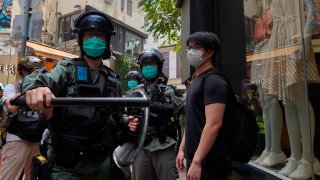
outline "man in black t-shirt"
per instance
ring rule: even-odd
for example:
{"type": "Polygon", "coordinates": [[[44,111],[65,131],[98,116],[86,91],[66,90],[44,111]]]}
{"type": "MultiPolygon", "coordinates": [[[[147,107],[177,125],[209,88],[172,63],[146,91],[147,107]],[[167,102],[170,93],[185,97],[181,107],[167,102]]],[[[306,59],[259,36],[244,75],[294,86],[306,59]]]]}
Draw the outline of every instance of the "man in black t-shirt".
{"type": "Polygon", "coordinates": [[[220,43],[216,35],[210,32],[196,32],[190,36],[187,42],[187,51],[188,49],[187,59],[191,66],[195,67],[195,72],[187,94],[186,123],[186,129],[181,143],[176,161],[176,168],[181,171],[184,170],[183,161],[185,157],[187,161],[187,175],[188,179],[203,179],[208,180],[217,179],[221,180],[228,179],[230,168],[230,152],[228,144],[228,135],[227,122],[224,118],[229,97],[229,89],[228,84],[224,78],[217,74],[207,74],[213,71],[218,71],[213,65],[212,60],[219,49],[220,43]]]}

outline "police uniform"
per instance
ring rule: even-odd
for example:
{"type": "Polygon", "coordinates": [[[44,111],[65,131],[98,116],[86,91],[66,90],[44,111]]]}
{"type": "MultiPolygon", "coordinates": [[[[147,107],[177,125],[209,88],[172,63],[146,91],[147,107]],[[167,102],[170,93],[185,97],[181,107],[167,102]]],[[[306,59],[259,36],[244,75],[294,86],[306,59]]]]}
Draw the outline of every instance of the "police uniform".
{"type": "MultiPolygon", "coordinates": [[[[177,177],[177,173],[175,165],[176,154],[174,150],[176,142],[176,137],[171,137],[166,135],[164,142],[160,142],[159,135],[156,131],[157,127],[149,124],[146,140],[146,144],[139,154],[134,163],[133,179],[142,180],[148,180],[152,177],[156,176],[158,180],[175,180],[177,177]]],[[[172,87],[166,86],[164,94],[167,103],[171,103],[174,104],[174,107],[178,107],[184,103],[184,99],[176,96],[172,87]]],[[[166,117],[167,119],[155,119],[160,120],[166,121],[166,123],[175,123],[171,117],[166,117]]],[[[154,87],[148,87],[150,88],[148,92],[154,90],[154,87]]],[[[153,121],[151,116],[149,122],[153,121]]]]}
{"type": "MultiPolygon", "coordinates": [[[[51,125],[54,166],[51,173],[51,179],[116,179],[120,179],[121,172],[117,167],[116,169],[110,156],[116,147],[124,142],[124,136],[129,129],[126,123],[122,122],[122,118],[119,108],[89,106],[53,107],[53,116],[50,121],[51,125]]],[[[115,34],[114,25],[107,15],[99,11],[86,11],[78,17],[74,24],[77,35],[77,40],[81,53],[80,59],[65,59],[49,73],[36,76],[31,76],[27,78],[23,86],[24,91],[42,86],[50,88],[51,92],[57,97],[120,97],[119,81],[114,73],[107,67],[102,65],[102,59],[110,58],[111,54],[110,46],[111,36],[115,34]],[[91,66],[96,68],[91,69],[87,62],[91,62],[91,66]],[[99,68],[94,66],[101,65],[99,68]]]]}
{"type": "MultiPolygon", "coordinates": [[[[144,58],[154,60],[147,60],[150,61],[157,62],[158,66],[158,72],[156,77],[150,77],[152,78],[156,78],[155,85],[148,84],[148,80],[144,82],[149,96],[152,102],[150,107],[149,124],[144,146],[138,155],[134,162],[132,175],[132,179],[137,180],[148,180],[152,179],[163,180],[176,180],[177,176],[177,173],[175,165],[176,153],[174,148],[177,141],[177,131],[176,127],[179,122],[175,122],[173,116],[178,107],[184,104],[185,100],[183,97],[178,97],[175,93],[174,87],[166,84],[167,79],[162,73],[163,58],[159,51],[152,49],[147,49],[140,54],[138,58],[138,64],[143,64],[144,58]]],[[[142,69],[142,73],[146,79],[148,79],[144,73],[143,66],[142,69]]]]}
{"type": "MultiPolygon", "coordinates": [[[[118,113],[118,110],[103,109],[92,107],[63,107],[59,108],[54,108],[54,115],[51,120],[52,128],[52,139],[53,153],[55,156],[55,165],[52,170],[51,179],[78,179],[74,177],[82,179],[111,179],[110,156],[115,147],[118,145],[116,141],[117,132],[113,130],[116,126],[113,121],[113,126],[109,124],[108,116],[114,112],[118,113]]],[[[51,87],[51,90],[56,97],[77,97],[83,90],[79,88],[82,84],[77,82],[76,74],[79,74],[77,61],[69,59],[63,59],[60,64],[49,73],[26,77],[23,87],[23,91],[39,86],[51,87]]],[[[82,66],[88,69],[90,84],[85,84],[85,86],[90,88],[84,94],[95,93],[91,96],[96,96],[96,92],[100,92],[99,96],[116,96],[117,90],[111,90],[112,86],[109,83],[117,83],[110,69],[102,65],[98,71],[93,70],[88,67],[82,66]]],[[[86,61],[77,60],[83,63],[86,61]]]]}

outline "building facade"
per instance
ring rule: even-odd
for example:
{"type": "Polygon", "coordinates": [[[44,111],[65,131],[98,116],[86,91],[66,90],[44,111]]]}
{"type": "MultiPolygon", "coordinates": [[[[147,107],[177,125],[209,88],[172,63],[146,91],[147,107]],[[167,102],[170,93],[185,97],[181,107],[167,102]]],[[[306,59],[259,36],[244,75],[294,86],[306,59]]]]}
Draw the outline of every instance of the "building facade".
{"type": "MultiPolygon", "coordinates": [[[[30,13],[28,38],[27,49],[27,55],[37,55],[48,61],[54,60],[58,60],[64,57],[73,57],[80,54],[76,40],[76,36],[72,30],[74,21],[82,12],[90,10],[99,10],[107,14],[114,23],[117,36],[112,37],[112,48],[115,52],[130,56],[137,56],[143,48],[144,40],[148,37],[143,31],[142,27],[144,23],[144,13],[138,7],[138,1],[132,0],[123,0],[119,1],[107,0],[70,0],[66,1],[60,0],[32,0],[30,5],[31,9],[30,13]]],[[[0,55],[18,55],[21,47],[21,40],[22,34],[24,6],[25,1],[17,0],[0,0],[0,6],[1,10],[0,19],[0,55]]],[[[14,58],[13,62],[17,63],[18,58],[14,58]]]]}
{"type": "Polygon", "coordinates": [[[131,56],[137,56],[143,47],[143,41],[147,38],[146,34],[142,32],[143,20],[144,15],[142,11],[138,9],[138,2],[129,0],[123,1],[124,0],[118,1],[108,0],[100,1],[94,0],[90,1],[80,0],[73,0],[66,2],[62,0],[58,0],[57,9],[55,13],[57,17],[56,34],[55,45],[57,48],[72,52],[73,53],[79,54],[79,49],[77,49],[76,37],[72,30],[73,25],[75,20],[82,12],[90,10],[99,10],[107,14],[113,21],[115,26],[115,30],[117,35],[112,38],[112,43],[111,45],[113,50],[119,53],[131,56]]]}

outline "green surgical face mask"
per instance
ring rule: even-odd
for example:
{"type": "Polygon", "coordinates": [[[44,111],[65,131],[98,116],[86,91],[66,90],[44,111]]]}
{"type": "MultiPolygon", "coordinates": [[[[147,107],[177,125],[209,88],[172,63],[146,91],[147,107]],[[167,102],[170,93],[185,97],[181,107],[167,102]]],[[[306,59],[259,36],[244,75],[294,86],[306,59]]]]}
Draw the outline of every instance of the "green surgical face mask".
{"type": "Polygon", "coordinates": [[[142,73],[145,78],[150,79],[155,78],[158,72],[157,67],[158,66],[154,66],[148,65],[142,68],[142,73]]]}
{"type": "Polygon", "coordinates": [[[138,85],[138,82],[134,80],[130,80],[129,82],[128,80],[128,88],[132,88],[138,85]]]}
{"type": "Polygon", "coordinates": [[[107,47],[106,46],[106,41],[102,39],[96,37],[92,37],[92,38],[87,39],[83,41],[83,50],[85,54],[91,57],[95,58],[99,57],[103,55],[107,47]]]}

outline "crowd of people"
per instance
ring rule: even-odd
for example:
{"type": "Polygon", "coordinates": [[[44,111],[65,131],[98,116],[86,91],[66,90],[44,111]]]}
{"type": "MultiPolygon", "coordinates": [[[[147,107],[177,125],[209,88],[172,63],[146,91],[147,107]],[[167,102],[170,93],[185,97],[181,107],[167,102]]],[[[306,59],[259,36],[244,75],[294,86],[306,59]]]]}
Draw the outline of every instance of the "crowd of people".
{"type": "Polygon", "coordinates": [[[77,33],[77,40],[81,53],[79,58],[61,60],[57,66],[49,72],[43,71],[43,65],[40,60],[35,57],[31,57],[19,62],[18,69],[20,77],[19,82],[15,84],[9,84],[4,88],[2,100],[4,110],[7,116],[3,126],[7,130],[6,143],[2,149],[2,167],[0,173],[0,180],[10,180],[22,178],[29,179],[34,175],[54,179],[98,179],[174,180],[178,179],[178,171],[185,171],[188,180],[209,179],[228,179],[231,171],[231,156],[228,141],[227,121],[223,115],[229,107],[228,103],[229,95],[228,84],[225,79],[216,74],[206,75],[212,71],[219,71],[214,67],[215,55],[219,52],[220,43],[218,37],[210,32],[197,32],[191,35],[187,41],[187,60],[195,69],[195,73],[186,82],[187,94],[168,83],[168,79],[163,72],[164,59],[159,51],[155,49],[146,49],[139,54],[137,61],[139,69],[128,72],[125,78],[129,89],[137,87],[144,89],[151,101],[150,105],[149,122],[143,146],[135,158],[129,176],[121,173],[119,166],[114,160],[112,154],[115,148],[127,142],[128,134],[133,137],[140,131],[139,126],[143,118],[120,108],[93,106],[52,106],[52,100],[56,97],[122,97],[118,76],[111,69],[103,65],[102,59],[110,58],[112,52],[110,48],[111,36],[115,35],[113,23],[104,13],[97,11],[88,11],[79,16],[74,25],[77,33]],[[54,161],[47,166],[49,174],[31,174],[32,158],[40,154],[39,142],[43,142],[43,132],[46,132],[46,136],[50,145],[41,151],[42,155],[54,161]],[[23,106],[13,105],[11,100],[24,97],[27,105],[23,106]],[[48,129],[51,135],[47,135],[48,129]]]}

